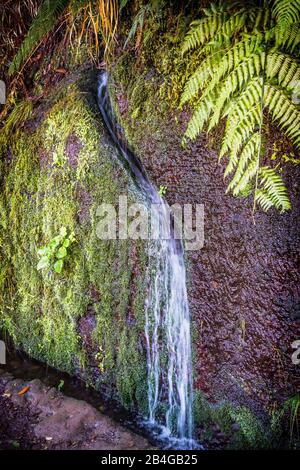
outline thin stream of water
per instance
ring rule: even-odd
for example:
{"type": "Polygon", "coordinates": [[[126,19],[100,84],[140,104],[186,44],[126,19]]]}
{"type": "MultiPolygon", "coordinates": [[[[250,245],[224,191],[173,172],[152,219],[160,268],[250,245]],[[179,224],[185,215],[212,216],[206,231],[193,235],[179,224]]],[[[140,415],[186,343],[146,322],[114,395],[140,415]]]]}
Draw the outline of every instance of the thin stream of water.
{"type": "Polygon", "coordinates": [[[169,207],[149,180],[139,160],[126,147],[123,141],[118,137],[120,130],[115,123],[109,98],[107,85],[108,77],[106,73],[102,73],[99,78],[98,91],[98,103],[103,119],[114,142],[119,152],[119,157],[132,176],[139,189],[151,204],[151,211],[160,234],[157,240],[149,240],[148,245],[149,266],[151,266],[149,276],[151,280],[149,294],[145,303],[145,332],[147,348],[148,392],[148,424],[159,429],[161,433],[161,437],[167,439],[172,445],[181,449],[195,448],[197,446],[193,439],[193,414],[192,410],[193,398],[190,316],[187,295],[184,256],[182,244],[172,236],[164,237],[168,233],[170,212],[169,207]]]}

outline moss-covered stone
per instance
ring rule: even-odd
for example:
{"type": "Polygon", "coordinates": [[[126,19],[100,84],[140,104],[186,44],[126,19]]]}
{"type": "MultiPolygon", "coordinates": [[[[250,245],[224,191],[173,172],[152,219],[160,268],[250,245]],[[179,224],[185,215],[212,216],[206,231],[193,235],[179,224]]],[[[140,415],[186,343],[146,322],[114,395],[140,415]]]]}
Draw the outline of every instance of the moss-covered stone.
{"type": "Polygon", "coordinates": [[[96,84],[94,75],[86,72],[80,81],[70,80],[52,92],[52,97],[37,110],[23,132],[8,137],[7,151],[3,145],[3,161],[10,162],[2,165],[2,175],[0,201],[1,221],[0,250],[0,288],[1,292],[0,325],[12,338],[18,348],[58,369],[81,376],[89,383],[97,387],[104,385],[128,407],[140,402],[143,407],[146,366],[144,351],[140,344],[140,336],[143,329],[143,296],[146,259],[142,241],[98,240],[96,230],[98,220],[96,209],[103,202],[117,205],[119,195],[126,194],[130,202],[139,200],[131,180],[116,159],[115,151],[98,116],[92,89],[96,92],[96,84]],[[61,275],[50,269],[37,270],[38,257],[37,250],[51,241],[59,232],[62,226],[75,234],[76,241],[70,248],[61,275]],[[95,321],[90,332],[82,332],[78,323],[91,312],[95,321]]]}
{"type": "Polygon", "coordinates": [[[210,441],[216,436],[222,436],[220,446],[229,449],[263,449],[278,448],[283,433],[282,420],[283,413],[282,409],[274,410],[271,416],[266,415],[260,419],[247,407],[232,403],[226,400],[213,404],[207,400],[202,392],[198,390],[194,396],[194,415],[196,427],[198,431],[199,440],[210,446],[210,441]]]}

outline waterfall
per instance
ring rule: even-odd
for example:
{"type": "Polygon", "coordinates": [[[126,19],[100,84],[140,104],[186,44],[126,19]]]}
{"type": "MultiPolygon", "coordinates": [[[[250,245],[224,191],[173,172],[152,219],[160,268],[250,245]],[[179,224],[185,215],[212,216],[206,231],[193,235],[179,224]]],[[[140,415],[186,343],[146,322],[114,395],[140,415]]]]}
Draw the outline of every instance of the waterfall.
{"type": "MultiPolygon", "coordinates": [[[[190,316],[187,296],[184,254],[181,242],[172,236],[168,237],[160,236],[156,239],[148,241],[149,269],[149,291],[145,304],[145,332],[147,348],[148,394],[148,423],[161,429],[164,436],[180,448],[194,448],[193,433],[193,415],[192,411],[193,397],[190,316]]],[[[156,222],[157,228],[162,235],[168,232],[170,212],[169,207],[149,180],[140,162],[126,146],[118,136],[120,132],[114,120],[107,89],[107,73],[102,73],[99,78],[98,91],[98,103],[101,113],[112,139],[116,146],[121,160],[133,177],[139,188],[151,204],[153,218],[156,222]]]]}

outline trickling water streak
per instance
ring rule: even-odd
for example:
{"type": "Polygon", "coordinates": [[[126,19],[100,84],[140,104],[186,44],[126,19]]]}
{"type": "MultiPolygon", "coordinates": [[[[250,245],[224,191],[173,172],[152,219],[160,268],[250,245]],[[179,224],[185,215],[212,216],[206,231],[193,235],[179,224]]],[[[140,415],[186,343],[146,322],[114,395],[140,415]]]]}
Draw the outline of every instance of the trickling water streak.
{"type": "Polygon", "coordinates": [[[193,448],[193,422],[192,405],[193,397],[190,319],[186,287],[186,279],[183,250],[181,244],[172,237],[164,237],[168,232],[170,212],[168,206],[149,181],[140,163],[136,158],[124,145],[117,136],[107,92],[107,74],[103,73],[100,77],[98,91],[98,102],[101,113],[113,140],[121,156],[139,187],[151,204],[156,227],[158,227],[160,235],[157,240],[149,240],[149,279],[151,280],[148,297],[145,304],[145,331],[147,350],[148,393],[149,420],[151,424],[163,422],[167,434],[181,440],[181,446],[188,448],[193,448]]]}

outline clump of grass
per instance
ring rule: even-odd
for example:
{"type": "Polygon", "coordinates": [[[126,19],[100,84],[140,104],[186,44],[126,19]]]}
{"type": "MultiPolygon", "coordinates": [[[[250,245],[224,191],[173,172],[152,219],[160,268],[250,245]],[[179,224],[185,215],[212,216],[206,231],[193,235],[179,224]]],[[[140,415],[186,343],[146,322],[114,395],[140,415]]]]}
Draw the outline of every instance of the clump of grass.
{"type": "Polygon", "coordinates": [[[285,402],[284,409],[289,411],[290,417],[290,422],[289,426],[290,438],[290,446],[292,446],[294,441],[299,441],[300,439],[299,429],[300,409],[300,396],[299,394],[290,398],[285,402]]]}

